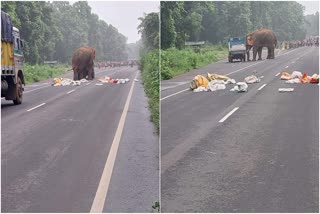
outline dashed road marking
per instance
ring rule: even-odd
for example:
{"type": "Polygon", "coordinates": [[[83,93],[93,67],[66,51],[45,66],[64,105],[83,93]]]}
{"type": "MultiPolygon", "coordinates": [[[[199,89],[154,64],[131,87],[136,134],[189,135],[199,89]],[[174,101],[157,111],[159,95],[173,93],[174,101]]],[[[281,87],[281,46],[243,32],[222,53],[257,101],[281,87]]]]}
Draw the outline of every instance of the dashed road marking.
{"type": "Polygon", "coordinates": [[[28,112],[40,107],[46,104],[47,103],[43,103],[39,105],[32,108],[26,111],[28,111],[28,112]]]}
{"type": "Polygon", "coordinates": [[[185,91],[190,90],[189,88],[182,90],[173,94],[167,96],[160,99],[160,101],[168,98],[181,93],[185,91]]]}
{"type": "Polygon", "coordinates": [[[276,77],[280,75],[280,73],[278,73],[275,75],[276,77]]]}
{"type": "Polygon", "coordinates": [[[240,108],[238,107],[236,107],[226,115],[220,120],[219,119],[219,123],[222,123],[223,122],[229,117],[236,111],[240,108]]]}
{"type": "Polygon", "coordinates": [[[75,90],[76,89],[72,90],[66,93],[69,94],[75,91],[75,90]]]}
{"type": "Polygon", "coordinates": [[[259,91],[267,85],[268,84],[263,84],[262,86],[258,88],[258,92],[259,91]]]}
{"type": "Polygon", "coordinates": [[[33,90],[25,91],[24,94],[34,91],[45,88],[49,87],[51,85],[46,85],[46,86],[34,89],[33,90]]]}
{"type": "Polygon", "coordinates": [[[290,67],[288,66],[284,67],[286,68],[290,67]]]}

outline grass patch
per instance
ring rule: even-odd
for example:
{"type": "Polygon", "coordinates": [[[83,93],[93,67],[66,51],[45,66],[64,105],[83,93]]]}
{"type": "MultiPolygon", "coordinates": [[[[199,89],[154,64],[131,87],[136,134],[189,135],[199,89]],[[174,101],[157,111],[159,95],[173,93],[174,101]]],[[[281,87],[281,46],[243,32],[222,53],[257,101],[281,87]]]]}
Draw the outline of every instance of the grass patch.
{"type": "Polygon", "coordinates": [[[155,125],[157,129],[157,130],[159,134],[159,50],[154,50],[149,52],[142,55],[140,61],[140,68],[144,87],[146,94],[147,95],[149,99],[148,101],[149,107],[151,114],[151,120],[155,125]]]}
{"type": "Polygon", "coordinates": [[[71,67],[67,65],[57,64],[59,65],[34,65],[24,64],[24,76],[26,83],[32,83],[37,82],[51,78],[58,77],[63,74],[65,74],[69,69],[70,71],[71,67]]]}
{"type": "Polygon", "coordinates": [[[179,74],[185,73],[193,69],[199,68],[209,64],[220,60],[224,58],[228,55],[228,50],[224,47],[220,45],[216,46],[207,46],[202,48],[198,51],[188,48],[181,50],[175,48],[171,48],[166,50],[161,50],[161,79],[164,80],[170,79],[175,76],[179,74]]]}

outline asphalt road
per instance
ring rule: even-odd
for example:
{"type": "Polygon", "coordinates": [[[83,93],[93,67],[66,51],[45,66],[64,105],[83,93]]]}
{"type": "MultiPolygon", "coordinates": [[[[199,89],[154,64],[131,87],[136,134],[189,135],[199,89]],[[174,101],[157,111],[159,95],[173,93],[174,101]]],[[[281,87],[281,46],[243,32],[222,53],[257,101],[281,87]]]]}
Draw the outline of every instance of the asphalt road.
{"type": "Polygon", "coordinates": [[[276,51],[276,59],[241,63],[229,63],[225,60],[207,66],[187,73],[161,83],[161,198],[162,212],[306,212],[319,212],[319,84],[286,84],[280,77],[278,73],[284,70],[305,72],[310,75],[319,72],[319,49],[315,47],[302,47],[297,49],[276,51]],[[196,74],[206,74],[207,72],[227,75],[237,81],[243,81],[245,77],[254,73],[258,76],[264,76],[260,83],[250,84],[247,92],[239,93],[229,91],[234,85],[228,85],[227,89],[214,92],[205,92],[195,93],[187,89],[190,82],[196,74]],[[295,88],[293,92],[279,93],[278,88],[289,87],[295,88]]]}
{"type": "MultiPolygon", "coordinates": [[[[44,81],[26,86],[23,103],[17,106],[13,106],[12,102],[1,99],[1,212],[88,212],[92,210],[94,198],[101,200],[100,209],[104,212],[151,212],[153,203],[159,199],[159,143],[158,136],[150,119],[147,101],[137,67],[121,67],[96,70],[96,79],[80,86],[66,86],[54,87],[50,85],[51,80],[44,81]],[[105,84],[97,87],[98,78],[109,74],[114,78],[129,78],[131,82],[124,84],[105,84]],[[101,177],[104,172],[112,176],[109,184],[101,177]],[[114,164],[108,165],[105,170],[106,161],[114,159],[114,164]],[[127,114],[123,117],[127,102],[129,102],[127,114]],[[111,150],[118,141],[119,145],[117,150],[111,150]],[[106,195],[100,194],[108,189],[106,195]],[[132,93],[131,100],[127,97],[132,93]],[[133,78],[139,79],[137,83],[133,78]]],[[[71,72],[64,77],[73,77],[71,72]]]]}

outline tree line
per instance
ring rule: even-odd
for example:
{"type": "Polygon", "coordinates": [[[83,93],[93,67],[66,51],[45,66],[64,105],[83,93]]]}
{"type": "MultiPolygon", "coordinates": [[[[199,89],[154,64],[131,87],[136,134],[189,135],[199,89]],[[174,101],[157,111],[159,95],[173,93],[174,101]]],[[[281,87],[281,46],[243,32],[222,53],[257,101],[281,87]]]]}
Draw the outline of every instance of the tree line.
{"type": "Polygon", "coordinates": [[[119,60],[127,60],[126,46],[127,38],[123,35],[113,26],[100,19],[97,15],[91,12],[91,8],[86,1],[75,2],[73,5],[68,2],[58,1],[49,2],[39,1],[5,1],[1,3],[1,9],[10,15],[14,26],[18,28],[22,37],[25,41],[24,53],[26,62],[33,64],[41,64],[46,61],[56,60],[61,63],[71,63],[71,59],[73,54],[76,49],[84,45],[92,46],[96,49],[96,61],[119,60]]]}
{"type": "Polygon", "coordinates": [[[277,37],[278,41],[287,41],[305,39],[306,33],[318,35],[319,14],[316,14],[317,17],[310,16],[306,18],[303,14],[304,8],[301,4],[293,1],[249,1],[218,1],[212,2],[190,1],[168,1],[166,2],[161,2],[161,48],[165,49],[173,47],[183,48],[185,41],[206,41],[213,44],[225,44],[230,37],[243,37],[249,33],[261,28],[267,28],[272,29],[277,37]]]}

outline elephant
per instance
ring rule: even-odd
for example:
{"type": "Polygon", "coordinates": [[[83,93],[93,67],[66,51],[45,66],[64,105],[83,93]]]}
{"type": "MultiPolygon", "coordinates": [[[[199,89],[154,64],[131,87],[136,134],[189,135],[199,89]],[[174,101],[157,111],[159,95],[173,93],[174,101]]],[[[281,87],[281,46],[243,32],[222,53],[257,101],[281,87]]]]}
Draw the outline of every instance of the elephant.
{"type": "Polygon", "coordinates": [[[85,46],[78,48],[75,52],[72,59],[72,67],[74,74],[74,80],[79,80],[85,78],[89,80],[95,79],[94,78],[94,70],[95,50],[94,48],[86,46],[85,46]]]}
{"type": "Polygon", "coordinates": [[[254,60],[255,62],[257,53],[258,53],[258,60],[262,60],[261,56],[263,47],[267,47],[268,49],[268,54],[267,59],[275,59],[274,52],[277,43],[277,39],[272,30],[268,29],[261,29],[247,35],[246,44],[248,61],[250,61],[249,58],[250,57],[249,52],[252,47],[253,49],[253,62],[254,60]]]}

